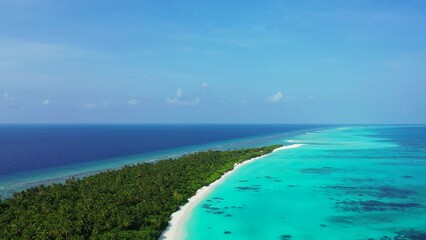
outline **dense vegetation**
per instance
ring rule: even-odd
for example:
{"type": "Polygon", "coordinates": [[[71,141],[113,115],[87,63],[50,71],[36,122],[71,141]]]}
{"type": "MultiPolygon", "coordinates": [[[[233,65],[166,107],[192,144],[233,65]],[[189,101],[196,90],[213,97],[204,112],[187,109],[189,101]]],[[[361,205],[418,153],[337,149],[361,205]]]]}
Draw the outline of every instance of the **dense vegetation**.
{"type": "Polygon", "coordinates": [[[214,181],[227,171],[233,168],[234,164],[258,156],[268,153],[280,146],[272,146],[260,148],[224,151],[208,151],[185,155],[177,159],[173,159],[127,166],[120,170],[109,171],[81,179],[69,179],[63,184],[55,184],[48,186],[38,186],[16,194],[11,197],[0,202],[0,239],[157,239],[167,226],[170,219],[170,215],[186,202],[188,198],[196,193],[197,189],[214,181]]]}

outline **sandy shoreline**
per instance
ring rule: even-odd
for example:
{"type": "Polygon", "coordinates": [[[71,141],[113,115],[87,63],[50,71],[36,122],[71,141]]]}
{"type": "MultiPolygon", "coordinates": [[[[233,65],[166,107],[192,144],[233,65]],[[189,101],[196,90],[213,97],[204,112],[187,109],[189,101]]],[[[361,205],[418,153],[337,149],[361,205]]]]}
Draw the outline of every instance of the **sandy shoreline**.
{"type": "MultiPolygon", "coordinates": [[[[167,228],[162,234],[158,240],[176,240],[185,239],[187,234],[183,227],[189,218],[195,206],[202,200],[220,184],[230,175],[235,171],[242,166],[250,163],[264,157],[269,155],[270,153],[265,155],[247,160],[239,164],[235,164],[234,168],[222,175],[219,179],[207,186],[205,186],[198,190],[195,195],[188,199],[188,201],[185,205],[181,206],[179,210],[171,215],[171,219],[167,228]]],[[[293,145],[284,146],[276,149],[271,153],[278,151],[286,149],[296,148],[301,146],[304,144],[291,144],[293,145]]]]}

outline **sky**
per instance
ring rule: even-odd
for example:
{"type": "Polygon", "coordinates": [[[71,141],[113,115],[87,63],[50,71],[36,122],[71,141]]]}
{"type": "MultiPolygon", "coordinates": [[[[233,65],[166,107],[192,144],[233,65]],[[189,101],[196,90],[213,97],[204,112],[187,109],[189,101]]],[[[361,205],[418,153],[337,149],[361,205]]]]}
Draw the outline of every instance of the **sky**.
{"type": "Polygon", "coordinates": [[[272,0],[268,1],[252,0],[121,1],[101,0],[0,0],[0,123],[339,123],[343,124],[356,123],[376,124],[381,123],[426,123],[426,0],[272,0]]]}

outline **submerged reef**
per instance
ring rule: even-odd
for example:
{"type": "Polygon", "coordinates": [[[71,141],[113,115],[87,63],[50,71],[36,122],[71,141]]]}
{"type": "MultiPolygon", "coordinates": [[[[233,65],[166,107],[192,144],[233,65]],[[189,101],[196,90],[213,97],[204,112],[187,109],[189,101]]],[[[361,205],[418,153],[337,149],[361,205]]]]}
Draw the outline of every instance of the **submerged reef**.
{"type": "Polygon", "coordinates": [[[330,189],[338,191],[342,191],[346,195],[368,196],[378,198],[402,198],[404,199],[409,197],[412,195],[416,194],[416,191],[388,186],[347,186],[333,185],[322,187],[324,189],[330,189]]]}
{"type": "Polygon", "coordinates": [[[417,203],[407,203],[389,202],[385,202],[373,200],[369,200],[367,201],[340,201],[336,202],[336,208],[338,208],[345,211],[360,212],[383,211],[402,211],[406,209],[423,207],[421,204],[417,203]]]}

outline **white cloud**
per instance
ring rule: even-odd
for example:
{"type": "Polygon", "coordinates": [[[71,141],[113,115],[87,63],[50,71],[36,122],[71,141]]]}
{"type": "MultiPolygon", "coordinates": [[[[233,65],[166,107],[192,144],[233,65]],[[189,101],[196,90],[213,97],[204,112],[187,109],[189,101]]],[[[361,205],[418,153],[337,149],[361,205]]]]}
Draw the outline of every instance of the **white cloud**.
{"type": "Polygon", "coordinates": [[[139,104],[139,100],[136,98],[132,97],[132,98],[123,101],[111,100],[104,100],[100,102],[90,102],[83,105],[82,108],[87,109],[85,110],[102,109],[106,109],[123,107],[128,106],[135,106],[139,104]]]}
{"type": "Polygon", "coordinates": [[[4,101],[12,101],[16,99],[12,97],[11,97],[8,92],[4,92],[2,98],[0,98],[4,101]]]}
{"type": "Polygon", "coordinates": [[[128,103],[128,105],[134,106],[138,104],[138,100],[134,98],[130,98],[132,99],[129,99],[127,103],[128,103]]]}
{"type": "Polygon", "coordinates": [[[47,106],[52,102],[48,99],[44,99],[46,100],[42,101],[42,104],[45,106],[47,106]]]}
{"type": "Polygon", "coordinates": [[[202,88],[206,88],[204,89],[209,88],[209,84],[205,82],[202,83],[202,88]]]}
{"type": "Polygon", "coordinates": [[[176,96],[179,98],[181,98],[183,93],[182,89],[180,88],[179,87],[176,91],[176,96]]]}
{"type": "MultiPolygon", "coordinates": [[[[120,102],[119,101],[105,100],[99,105],[103,107],[103,108],[107,108],[119,106],[120,104],[120,102]]],[[[96,105],[95,103],[94,105],[96,105]]]]}
{"type": "Polygon", "coordinates": [[[283,95],[283,93],[279,91],[279,92],[276,93],[271,96],[270,95],[267,99],[268,102],[274,103],[278,102],[282,99],[283,95]]]}
{"type": "Polygon", "coordinates": [[[96,104],[92,103],[88,103],[84,105],[85,110],[86,109],[90,109],[88,110],[93,109],[94,109],[98,106],[96,104]]]}
{"type": "Polygon", "coordinates": [[[168,98],[166,99],[166,103],[174,105],[192,106],[196,106],[200,104],[201,100],[197,97],[192,100],[187,100],[189,99],[184,98],[183,94],[183,90],[180,88],[178,88],[176,92],[176,97],[174,98],[168,98]]]}
{"type": "Polygon", "coordinates": [[[170,98],[166,99],[166,102],[169,104],[179,105],[190,106],[196,106],[200,104],[200,100],[198,97],[192,100],[187,100],[179,98],[170,98]]]}

